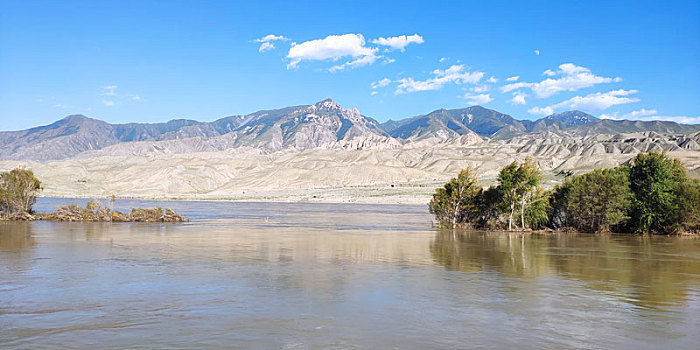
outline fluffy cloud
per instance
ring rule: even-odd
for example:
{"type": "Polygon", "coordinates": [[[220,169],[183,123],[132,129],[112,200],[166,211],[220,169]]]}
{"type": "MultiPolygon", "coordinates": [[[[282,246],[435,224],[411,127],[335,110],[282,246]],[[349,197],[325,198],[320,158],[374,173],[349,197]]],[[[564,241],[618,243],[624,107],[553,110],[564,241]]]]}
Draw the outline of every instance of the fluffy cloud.
{"type": "Polygon", "coordinates": [[[110,107],[115,105],[115,102],[111,100],[102,100],[102,104],[106,106],[110,107]]]}
{"type": "Polygon", "coordinates": [[[540,51],[538,50],[534,50],[534,54],[538,56],[540,55],[540,51]]]}
{"type": "Polygon", "coordinates": [[[365,40],[363,34],[346,34],[342,35],[330,35],[323,39],[310,40],[299,44],[293,43],[288,53],[287,57],[290,61],[286,68],[296,68],[300,62],[304,60],[313,61],[319,61],[328,60],[337,61],[344,58],[353,58],[353,60],[332,67],[331,70],[334,71],[371,64],[382,56],[375,55],[378,49],[365,46],[365,40]]]}
{"type": "Polygon", "coordinates": [[[261,53],[274,49],[275,45],[271,42],[263,42],[259,48],[259,52],[261,53]]]}
{"type": "Polygon", "coordinates": [[[514,76],[507,78],[506,81],[511,82],[513,82],[519,80],[520,77],[518,76],[514,76]]]}
{"type": "Polygon", "coordinates": [[[530,113],[535,114],[552,114],[552,110],[557,110],[565,108],[570,109],[578,109],[586,111],[599,110],[603,110],[615,105],[632,103],[640,101],[638,98],[628,97],[629,95],[637,93],[637,90],[625,90],[621,89],[602,93],[600,92],[591,94],[584,96],[577,96],[554,105],[542,108],[539,107],[535,107],[529,110],[530,113]]]}
{"type": "Polygon", "coordinates": [[[388,86],[391,82],[391,80],[387,78],[384,78],[384,79],[377,81],[371,83],[372,90],[373,89],[375,89],[388,86]]]}
{"type": "Polygon", "coordinates": [[[489,94],[475,94],[467,93],[462,96],[462,98],[466,99],[469,104],[478,105],[482,105],[490,102],[493,101],[493,97],[492,99],[489,94]]]}
{"type": "Polygon", "coordinates": [[[484,73],[479,71],[471,72],[465,71],[465,65],[453,65],[445,70],[436,69],[432,73],[432,77],[422,81],[417,81],[410,77],[398,80],[398,85],[395,93],[398,94],[441,89],[445,84],[454,83],[459,85],[464,84],[474,84],[480,81],[483,77],[484,73]]]}
{"type": "Polygon", "coordinates": [[[562,91],[575,91],[603,83],[619,82],[622,78],[612,78],[597,76],[592,73],[588,68],[577,66],[571,63],[566,63],[559,66],[559,69],[555,72],[549,70],[544,73],[546,75],[560,77],[554,78],[548,78],[537,83],[523,82],[508,84],[501,87],[502,92],[508,92],[519,89],[526,88],[530,89],[537,98],[546,98],[562,91]]]}
{"type": "Polygon", "coordinates": [[[412,43],[421,44],[425,41],[423,39],[419,34],[409,35],[411,36],[402,35],[394,37],[388,37],[386,38],[382,37],[372,40],[371,42],[378,45],[387,46],[395,50],[405,51],[405,47],[412,43]]]}
{"type": "Polygon", "coordinates": [[[259,52],[262,53],[271,50],[275,48],[274,41],[288,41],[289,39],[283,36],[278,36],[271,34],[267,35],[267,36],[257,39],[254,40],[255,42],[262,43],[260,47],[259,48],[259,52]]]}
{"type": "Polygon", "coordinates": [[[526,99],[527,95],[523,93],[515,92],[510,100],[508,100],[510,103],[520,105],[526,105],[527,103],[526,99]]]}
{"type": "Polygon", "coordinates": [[[477,93],[481,93],[486,92],[490,90],[490,86],[486,85],[479,85],[481,86],[476,86],[470,89],[473,92],[477,93]]]}
{"type": "Polygon", "coordinates": [[[554,111],[552,107],[544,107],[542,108],[538,107],[534,107],[528,110],[528,112],[532,114],[534,114],[546,116],[550,115],[554,113],[554,111]]]}
{"type": "Polygon", "coordinates": [[[492,76],[486,81],[489,83],[494,83],[498,82],[498,79],[492,76]]]}

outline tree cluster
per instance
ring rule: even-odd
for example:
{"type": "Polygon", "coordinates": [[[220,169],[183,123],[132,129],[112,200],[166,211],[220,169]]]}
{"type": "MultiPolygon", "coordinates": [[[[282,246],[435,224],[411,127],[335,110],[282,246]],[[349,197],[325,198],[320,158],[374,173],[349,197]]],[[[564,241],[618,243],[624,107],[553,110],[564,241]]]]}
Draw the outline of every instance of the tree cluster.
{"type": "Polygon", "coordinates": [[[542,174],[530,158],[521,164],[514,162],[501,169],[498,179],[498,184],[485,189],[478,185],[474,170],[469,168],[461,171],[460,175],[435,192],[428,207],[441,226],[453,228],[463,226],[487,229],[505,229],[510,230],[551,228],[556,229],[572,229],[582,232],[626,232],[667,234],[685,232],[700,232],[700,181],[689,178],[682,164],[663,153],[652,152],[647,154],[638,154],[629,164],[608,169],[596,169],[588,173],[569,177],[561,184],[547,191],[540,186],[542,174]]]}

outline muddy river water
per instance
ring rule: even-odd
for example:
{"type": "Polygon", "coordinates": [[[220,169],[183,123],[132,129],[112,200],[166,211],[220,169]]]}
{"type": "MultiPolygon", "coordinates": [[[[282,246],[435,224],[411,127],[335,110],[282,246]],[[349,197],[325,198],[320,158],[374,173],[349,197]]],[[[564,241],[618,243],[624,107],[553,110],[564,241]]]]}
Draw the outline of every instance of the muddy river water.
{"type": "MultiPolygon", "coordinates": [[[[131,349],[135,348],[356,349],[508,348],[529,349],[697,349],[700,342],[700,239],[677,237],[650,237],[615,235],[532,235],[478,232],[455,233],[434,228],[426,206],[291,203],[160,202],[116,200],[116,208],[169,206],[192,220],[183,224],[98,224],[41,222],[25,223],[0,223],[0,349],[131,349]]],[[[84,200],[40,199],[35,209],[49,211],[64,203],[84,204],[84,200]]]]}

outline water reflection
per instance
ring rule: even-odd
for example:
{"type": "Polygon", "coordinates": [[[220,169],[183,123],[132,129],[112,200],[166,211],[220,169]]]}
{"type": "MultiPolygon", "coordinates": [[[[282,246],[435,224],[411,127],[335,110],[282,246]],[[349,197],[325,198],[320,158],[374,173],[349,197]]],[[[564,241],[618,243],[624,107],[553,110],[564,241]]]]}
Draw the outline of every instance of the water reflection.
{"type": "Polygon", "coordinates": [[[535,235],[494,232],[439,230],[429,248],[435,262],[451,270],[474,272],[495,271],[507,276],[531,278],[552,275],[583,281],[591,288],[609,293],[635,305],[646,307],[659,307],[665,305],[679,305],[687,301],[692,286],[697,287],[700,281],[700,240],[692,238],[594,235],[535,235]]]}
{"type": "Polygon", "coordinates": [[[32,247],[36,245],[36,241],[32,233],[32,223],[28,222],[0,222],[0,250],[11,252],[18,252],[24,249],[32,247]]]}

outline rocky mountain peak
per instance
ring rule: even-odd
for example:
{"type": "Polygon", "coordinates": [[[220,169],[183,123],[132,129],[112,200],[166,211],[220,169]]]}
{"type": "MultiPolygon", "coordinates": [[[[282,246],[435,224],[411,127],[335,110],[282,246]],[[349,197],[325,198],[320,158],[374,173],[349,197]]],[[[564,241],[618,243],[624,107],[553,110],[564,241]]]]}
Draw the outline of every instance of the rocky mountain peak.
{"type": "Polygon", "coordinates": [[[323,109],[336,110],[342,109],[342,108],[338,103],[333,100],[329,98],[322,101],[316,103],[314,106],[319,109],[323,109]]]}

